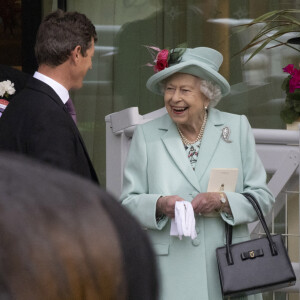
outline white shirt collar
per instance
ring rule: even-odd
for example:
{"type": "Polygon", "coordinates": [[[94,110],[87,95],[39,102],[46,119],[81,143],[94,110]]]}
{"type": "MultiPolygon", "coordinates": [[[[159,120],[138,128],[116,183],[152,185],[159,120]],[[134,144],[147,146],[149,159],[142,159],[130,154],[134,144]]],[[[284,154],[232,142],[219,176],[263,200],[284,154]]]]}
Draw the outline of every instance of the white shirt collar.
{"type": "Polygon", "coordinates": [[[33,76],[35,78],[42,81],[51,87],[58,95],[64,104],[68,101],[69,97],[69,93],[67,89],[62,85],[56,81],[45,75],[41,73],[36,71],[33,76]]]}

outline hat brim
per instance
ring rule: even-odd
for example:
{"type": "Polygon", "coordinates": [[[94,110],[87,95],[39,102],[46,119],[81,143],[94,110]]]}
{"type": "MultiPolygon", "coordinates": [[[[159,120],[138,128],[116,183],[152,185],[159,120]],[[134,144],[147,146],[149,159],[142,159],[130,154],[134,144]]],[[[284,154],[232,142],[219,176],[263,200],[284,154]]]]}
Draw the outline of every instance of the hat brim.
{"type": "Polygon", "coordinates": [[[184,62],[168,67],[163,70],[158,72],[150,77],[146,83],[146,87],[152,92],[156,94],[162,95],[163,93],[160,83],[165,79],[176,73],[183,73],[193,75],[202,79],[210,81],[215,84],[219,85],[221,92],[222,96],[227,95],[230,91],[230,86],[226,79],[220,74],[209,66],[207,64],[199,62],[195,60],[191,60],[184,62]]]}

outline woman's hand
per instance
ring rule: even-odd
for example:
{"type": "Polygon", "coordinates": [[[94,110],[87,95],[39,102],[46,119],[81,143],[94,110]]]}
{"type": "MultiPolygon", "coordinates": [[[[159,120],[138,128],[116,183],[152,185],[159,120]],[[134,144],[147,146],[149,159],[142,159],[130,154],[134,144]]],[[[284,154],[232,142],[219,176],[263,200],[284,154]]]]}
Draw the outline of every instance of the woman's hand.
{"type": "Polygon", "coordinates": [[[208,192],[206,193],[200,193],[193,199],[191,203],[195,213],[198,214],[205,214],[218,211],[221,209],[226,212],[231,213],[230,207],[227,199],[225,194],[223,192],[223,194],[226,199],[226,203],[222,206],[220,199],[221,198],[220,193],[216,192],[208,192]]]}
{"type": "Polygon", "coordinates": [[[175,207],[176,201],[184,201],[184,199],[176,195],[174,195],[170,196],[161,197],[157,200],[156,207],[156,215],[163,214],[170,218],[174,218],[175,216],[175,207]]]}

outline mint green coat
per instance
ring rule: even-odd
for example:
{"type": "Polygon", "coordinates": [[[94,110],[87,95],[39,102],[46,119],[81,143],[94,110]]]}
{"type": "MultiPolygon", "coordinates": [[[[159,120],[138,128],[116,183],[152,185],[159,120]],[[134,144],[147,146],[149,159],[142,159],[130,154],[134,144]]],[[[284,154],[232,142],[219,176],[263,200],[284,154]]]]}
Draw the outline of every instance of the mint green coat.
{"type": "MultiPolygon", "coordinates": [[[[161,300],[215,300],[222,299],[216,260],[215,249],[224,245],[225,240],[224,231],[224,221],[234,226],[233,235],[233,243],[249,239],[248,223],[257,219],[254,211],[249,203],[240,193],[245,192],[251,192],[259,202],[265,214],[271,210],[274,199],[266,184],[266,175],[262,164],[256,152],[254,139],[251,128],[246,117],[222,112],[212,108],[208,112],[208,118],[195,170],[191,166],[176,127],[168,114],[142,125],[137,126],[131,144],[124,172],[123,190],[120,201],[138,220],[143,228],[147,231],[157,255],[160,274],[161,300]],[[156,223],[156,201],[160,196],[177,195],[190,202],[198,193],[206,192],[211,168],[238,168],[239,172],[236,192],[226,192],[232,212],[232,217],[224,215],[213,217],[196,216],[196,229],[198,236],[193,242],[188,236],[180,240],[176,237],[170,236],[170,221],[167,217],[156,223]],[[231,143],[225,142],[221,136],[222,130],[226,125],[231,131],[229,138],[231,143]]],[[[243,299],[261,299],[261,295],[244,297],[243,299]]]]}

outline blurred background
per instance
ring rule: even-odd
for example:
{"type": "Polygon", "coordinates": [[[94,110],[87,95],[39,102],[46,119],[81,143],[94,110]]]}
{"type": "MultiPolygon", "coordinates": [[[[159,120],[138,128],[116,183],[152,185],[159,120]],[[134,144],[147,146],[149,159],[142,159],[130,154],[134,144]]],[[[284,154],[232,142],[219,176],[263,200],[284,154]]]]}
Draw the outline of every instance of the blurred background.
{"type": "MultiPolygon", "coordinates": [[[[70,11],[75,10],[86,14],[96,26],[98,37],[92,70],[88,72],[82,89],[72,93],[78,116],[78,125],[86,144],[101,182],[105,184],[105,115],[133,106],[138,106],[141,115],[163,107],[163,99],[150,93],[145,87],[146,80],[153,74],[153,68],[144,66],[153,60],[144,45],[154,45],[160,48],[172,48],[182,43],[187,43],[188,47],[207,46],[219,50],[225,58],[220,72],[229,82],[232,88],[231,93],[219,103],[218,108],[232,113],[246,114],[253,128],[269,128],[278,129],[286,128],[279,115],[285,96],[281,84],[286,75],[281,69],[291,63],[298,66],[300,61],[298,52],[288,47],[265,49],[245,64],[245,60],[250,56],[247,52],[237,54],[251,39],[262,25],[255,26],[242,31],[239,25],[246,24],[255,18],[269,11],[277,9],[300,8],[300,1],[238,0],[109,0],[66,0],[62,1],[54,0],[0,0],[0,64],[7,64],[32,75],[37,68],[33,51],[36,31],[43,16],[58,7],[70,11]]],[[[288,34],[280,38],[286,40],[295,34],[288,34]]]]}

